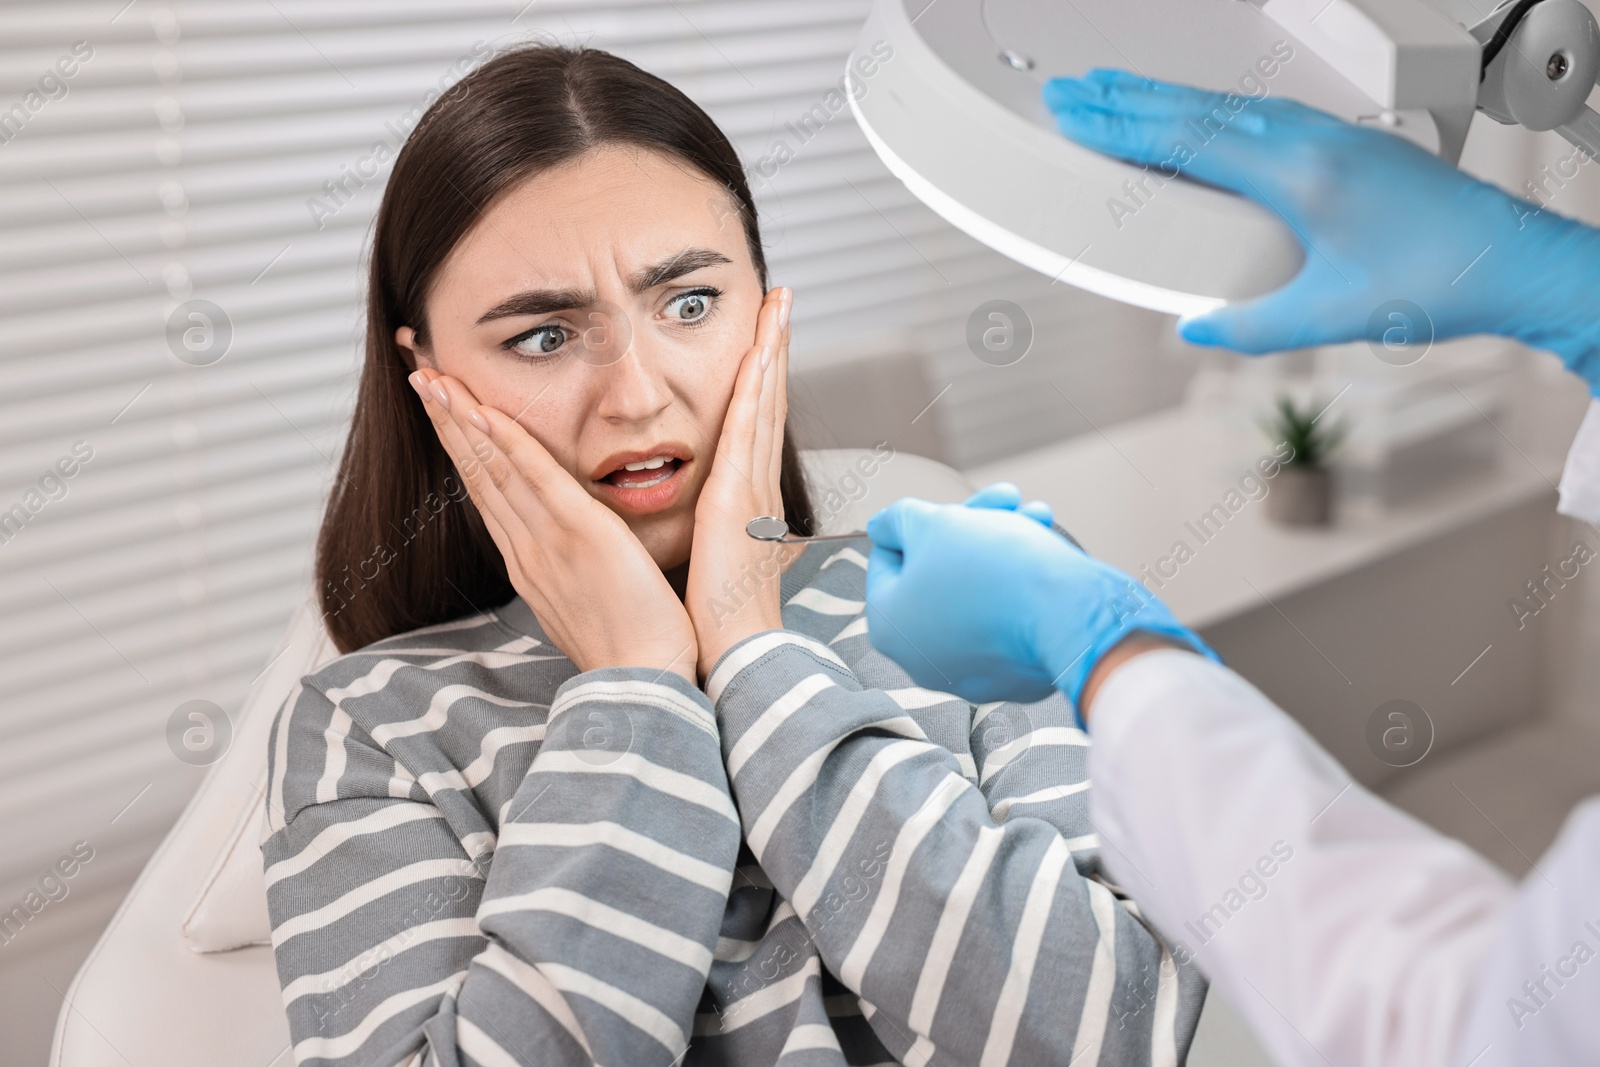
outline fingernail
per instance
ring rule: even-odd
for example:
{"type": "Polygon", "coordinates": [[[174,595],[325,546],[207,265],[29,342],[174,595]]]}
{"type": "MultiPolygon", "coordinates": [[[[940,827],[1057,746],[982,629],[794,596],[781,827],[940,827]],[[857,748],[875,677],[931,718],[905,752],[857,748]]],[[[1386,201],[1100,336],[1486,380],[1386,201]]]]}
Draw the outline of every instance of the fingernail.
{"type": "Polygon", "coordinates": [[[419,370],[411,373],[408,377],[410,383],[416,391],[420,394],[425,386],[425,380],[422,372],[419,370]]]}
{"type": "Polygon", "coordinates": [[[780,331],[787,327],[793,291],[786,287],[780,302],[780,306],[778,314],[778,327],[780,331]]]}
{"type": "Polygon", "coordinates": [[[449,394],[441,382],[436,380],[431,384],[431,390],[438,403],[447,410],[450,408],[449,394]]]}
{"type": "Polygon", "coordinates": [[[760,365],[761,369],[765,370],[770,362],[772,354],[772,350],[771,346],[763,346],[762,353],[760,359],[760,365]]]}
{"type": "Polygon", "coordinates": [[[477,407],[467,413],[468,420],[478,429],[486,435],[490,433],[490,426],[486,418],[477,407]]]}

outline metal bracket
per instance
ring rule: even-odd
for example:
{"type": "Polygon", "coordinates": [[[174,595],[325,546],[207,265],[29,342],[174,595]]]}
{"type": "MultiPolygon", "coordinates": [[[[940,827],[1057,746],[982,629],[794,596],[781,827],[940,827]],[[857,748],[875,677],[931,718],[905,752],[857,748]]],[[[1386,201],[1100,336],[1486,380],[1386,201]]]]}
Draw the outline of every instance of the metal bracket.
{"type": "Polygon", "coordinates": [[[1577,0],[1509,0],[1495,12],[1468,30],[1485,47],[1478,108],[1497,121],[1538,131],[1554,130],[1592,158],[1600,158],[1600,115],[1587,106],[1587,99],[1600,77],[1600,25],[1588,8],[1577,0]]]}

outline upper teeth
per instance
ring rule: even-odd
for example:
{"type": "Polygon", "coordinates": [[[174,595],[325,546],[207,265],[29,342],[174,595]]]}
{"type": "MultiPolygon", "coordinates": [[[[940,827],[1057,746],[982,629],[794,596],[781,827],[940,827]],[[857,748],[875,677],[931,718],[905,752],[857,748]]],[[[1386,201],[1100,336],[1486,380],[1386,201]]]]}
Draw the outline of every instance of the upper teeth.
{"type": "Polygon", "coordinates": [[[668,461],[668,457],[658,456],[644,461],[628,463],[624,465],[624,469],[631,471],[636,471],[646,469],[655,469],[661,467],[668,461]]]}

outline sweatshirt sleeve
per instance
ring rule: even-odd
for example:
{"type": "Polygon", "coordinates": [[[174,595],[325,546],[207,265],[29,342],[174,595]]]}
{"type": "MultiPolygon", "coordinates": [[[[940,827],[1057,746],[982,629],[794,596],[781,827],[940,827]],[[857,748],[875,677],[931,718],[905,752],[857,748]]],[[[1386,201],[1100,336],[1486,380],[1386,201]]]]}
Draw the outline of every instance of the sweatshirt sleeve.
{"type": "Polygon", "coordinates": [[[673,673],[610,667],[577,675],[558,688],[529,770],[497,821],[499,833],[461,834],[437,801],[450,790],[471,788],[461,772],[405,777],[376,741],[320,690],[305,684],[274,726],[273,758],[285,764],[269,803],[269,834],[263,845],[273,943],[297,1064],[355,1065],[529,1063],[560,1065],[674,1062],[685,1050],[711,963],[740,840],[711,706],[703,694],[673,673]]]}
{"type": "Polygon", "coordinates": [[[905,1063],[1041,1064],[1177,1064],[1187,1055],[1205,986],[1195,970],[1177,967],[1153,932],[1102,881],[1081,875],[1073,861],[1074,841],[1015,801],[998,821],[984,792],[963,777],[953,753],[931,742],[886,691],[863,688],[832,649],[795,631],[775,630],[753,636],[726,652],[706,683],[721,725],[727,769],[750,847],[773,882],[804,922],[833,974],[862,997],[879,1038],[905,1063]]]}

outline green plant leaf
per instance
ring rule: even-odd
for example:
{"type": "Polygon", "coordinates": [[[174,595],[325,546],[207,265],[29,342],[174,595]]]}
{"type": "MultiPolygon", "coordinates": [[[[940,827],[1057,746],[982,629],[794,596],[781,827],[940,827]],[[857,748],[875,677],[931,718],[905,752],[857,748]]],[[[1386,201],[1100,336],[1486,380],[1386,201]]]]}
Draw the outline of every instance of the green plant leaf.
{"type": "Polygon", "coordinates": [[[1324,467],[1332,455],[1348,436],[1350,427],[1346,421],[1321,421],[1328,405],[1314,399],[1304,408],[1299,407],[1289,395],[1280,393],[1275,402],[1273,416],[1260,420],[1260,425],[1273,443],[1287,443],[1295,454],[1288,464],[1309,467],[1324,467]]]}

